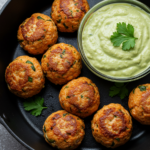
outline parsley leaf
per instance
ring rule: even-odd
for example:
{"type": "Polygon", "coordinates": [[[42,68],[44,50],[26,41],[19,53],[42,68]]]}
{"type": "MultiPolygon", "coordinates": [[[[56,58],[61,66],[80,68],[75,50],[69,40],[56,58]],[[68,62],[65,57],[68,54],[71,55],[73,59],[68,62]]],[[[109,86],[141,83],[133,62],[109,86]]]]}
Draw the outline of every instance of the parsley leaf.
{"type": "Polygon", "coordinates": [[[124,83],[115,83],[115,85],[111,87],[110,86],[109,96],[113,97],[117,95],[122,99],[124,99],[127,95],[128,97],[128,89],[126,87],[127,83],[125,86],[124,83]]]}
{"type": "Polygon", "coordinates": [[[26,111],[31,111],[31,114],[35,116],[39,116],[41,114],[42,110],[47,108],[48,107],[43,107],[44,99],[40,97],[35,97],[35,99],[30,98],[29,101],[27,101],[23,102],[23,106],[26,111]]]}
{"type": "Polygon", "coordinates": [[[134,48],[135,44],[135,39],[139,39],[135,37],[134,36],[134,27],[130,24],[126,25],[126,23],[124,22],[120,23],[117,23],[117,32],[113,32],[113,35],[111,35],[110,39],[113,44],[115,47],[119,47],[121,44],[122,42],[122,50],[127,51],[131,49],[132,48],[134,48]]]}

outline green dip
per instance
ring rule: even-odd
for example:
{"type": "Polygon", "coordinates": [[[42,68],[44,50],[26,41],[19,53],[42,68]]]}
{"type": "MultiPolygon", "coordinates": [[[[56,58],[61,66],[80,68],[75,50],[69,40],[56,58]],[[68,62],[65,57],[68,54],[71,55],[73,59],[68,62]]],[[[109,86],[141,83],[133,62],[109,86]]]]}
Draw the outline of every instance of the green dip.
{"type": "Polygon", "coordinates": [[[82,35],[82,43],[85,54],[88,60],[93,67],[100,72],[106,75],[114,77],[132,77],[148,68],[150,65],[150,16],[146,12],[141,9],[137,7],[132,6],[128,4],[120,3],[112,4],[105,6],[101,8],[90,16],[84,27],[82,35]],[[110,39],[111,35],[116,31],[116,26],[118,22],[123,22],[133,25],[134,29],[134,37],[139,38],[135,42],[135,47],[129,51],[123,51],[121,47],[122,45],[121,43],[120,47],[114,47],[110,39]]]}

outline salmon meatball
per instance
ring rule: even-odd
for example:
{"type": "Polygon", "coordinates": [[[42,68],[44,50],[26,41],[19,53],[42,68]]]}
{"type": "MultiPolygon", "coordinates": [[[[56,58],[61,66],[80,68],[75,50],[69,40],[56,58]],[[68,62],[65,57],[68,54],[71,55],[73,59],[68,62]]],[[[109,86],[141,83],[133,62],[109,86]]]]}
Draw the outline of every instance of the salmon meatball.
{"type": "Polygon", "coordinates": [[[146,125],[150,125],[150,84],[143,84],[138,86],[134,89],[133,89],[129,96],[129,99],[128,104],[131,115],[138,121],[142,124],[146,125]]]}
{"type": "Polygon", "coordinates": [[[57,29],[53,21],[49,16],[39,13],[33,13],[31,17],[26,19],[19,27],[17,37],[21,47],[29,53],[35,55],[39,54],[43,54],[48,48],[57,42],[58,36],[57,29]]]}
{"type": "Polygon", "coordinates": [[[20,97],[25,98],[32,97],[32,96],[37,94],[41,91],[44,86],[45,80],[41,67],[37,59],[27,56],[20,56],[10,63],[6,69],[5,74],[5,79],[9,89],[12,93],[20,97]]]}
{"type": "Polygon", "coordinates": [[[59,44],[54,45],[51,47],[49,49],[43,56],[41,61],[42,69],[44,72],[49,81],[50,81],[55,84],[64,84],[73,79],[77,77],[81,72],[82,65],[81,58],[81,57],[78,51],[71,45],[63,43],[59,43],[59,44]]]}
{"type": "Polygon", "coordinates": [[[98,108],[100,103],[100,97],[98,89],[94,83],[89,79],[85,77],[81,77],[77,79],[75,79],[71,81],[67,84],[63,86],[60,92],[59,97],[59,101],[61,105],[62,108],[71,113],[81,117],[84,118],[90,115],[95,112],[98,108]]]}
{"type": "Polygon", "coordinates": [[[78,30],[79,25],[86,12],[89,10],[89,5],[87,1],[88,0],[54,0],[52,7],[51,16],[57,26],[59,31],[62,32],[73,32],[77,30],[78,30]]]}
{"type": "Polygon", "coordinates": [[[120,104],[116,104],[112,103],[110,104],[105,106],[97,112],[94,116],[92,121],[91,122],[92,133],[95,140],[103,145],[108,148],[115,148],[124,144],[130,139],[132,131],[132,120],[130,115],[126,109],[122,106],[120,104]]]}
{"type": "Polygon", "coordinates": [[[61,110],[51,114],[46,120],[43,126],[43,131],[46,142],[52,146],[62,150],[72,150],[78,147],[82,141],[84,137],[85,131],[84,133],[85,126],[84,122],[79,118],[63,110],[61,110]]]}

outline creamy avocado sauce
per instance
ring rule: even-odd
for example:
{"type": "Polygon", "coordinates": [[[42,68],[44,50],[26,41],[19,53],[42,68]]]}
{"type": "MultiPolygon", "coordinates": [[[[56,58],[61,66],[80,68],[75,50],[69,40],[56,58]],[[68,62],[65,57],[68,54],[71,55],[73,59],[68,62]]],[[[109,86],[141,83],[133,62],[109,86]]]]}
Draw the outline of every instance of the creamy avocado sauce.
{"type": "Polygon", "coordinates": [[[149,38],[150,32],[150,16],[146,12],[141,9],[137,7],[132,6],[128,4],[120,3],[115,4],[111,4],[101,8],[97,11],[92,14],[86,23],[83,30],[82,37],[82,43],[85,54],[88,60],[94,68],[100,72],[109,76],[118,77],[131,77],[147,69],[150,65],[150,36],[149,38]],[[116,27],[118,22],[124,22],[127,24],[131,24],[134,28],[134,37],[138,38],[135,43],[135,47],[129,51],[122,51],[122,44],[118,47],[114,47],[110,39],[111,35],[116,31],[116,27]]]}

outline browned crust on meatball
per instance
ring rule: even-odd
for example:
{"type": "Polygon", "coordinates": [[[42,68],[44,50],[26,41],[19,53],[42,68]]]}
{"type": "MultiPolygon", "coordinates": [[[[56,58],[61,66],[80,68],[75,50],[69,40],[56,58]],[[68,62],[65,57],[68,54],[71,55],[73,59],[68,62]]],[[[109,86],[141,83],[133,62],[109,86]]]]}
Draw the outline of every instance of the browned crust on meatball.
{"type": "Polygon", "coordinates": [[[50,47],[48,51],[44,54],[41,61],[41,65],[44,72],[46,76],[52,83],[57,84],[64,84],[73,79],[77,77],[81,72],[82,65],[81,58],[81,57],[78,51],[71,45],[63,43],[58,43],[60,44],[55,44],[54,46],[50,47]]]}
{"type": "Polygon", "coordinates": [[[57,113],[55,118],[55,115],[52,119],[52,123],[53,123],[51,127],[52,129],[53,127],[53,130],[54,134],[58,136],[62,136],[64,139],[68,139],[69,138],[69,134],[70,135],[74,136],[76,133],[77,129],[77,125],[76,121],[72,116],[68,116],[68,115],[65,117],[63,117],[63,120],[67,122],[68,122],[68,123],[64,125],[62,124],[60,124],[62,123],[58,121],[59,127],[56,126],[56,120],[57,120],[62,117],[58,114],[57,113]],[[64,133],[61,132],[59,128],[63,128],[64,126],[66,129],[66,132],[64,133]],[[68,128],[70,127],[68,126],[72,126],[72,129],[67,129],[68,128]]]}
{"type": "Polygon", "coordinates": [[[36,23],[36,27],[34,32],[33,30],[33,33],[29,36],[26,35],[29,33],[31,24],[34,24],[35,20],[36,19],[32,16],[33,17],[29,18],[25,25],[22,25],[21,28],[22,34],[25,40],[32,41],[32,42],[38,40],[43,39],[45,35],[44,27],[44,23],[45,21],[41,19],[39,19],[36,23]]]}
{"type": "Polygon", "coordinates": [[[85,14],[89,9],[89,5],[87,1],[88,0],[56,0],[53,2],[51,14],[52,18],[57,26],[59,31],[64,32],[73,32],[77,30],[81,21],[85,14]]]}
{"type": "Polygon", "coordinates": [[[49,16],[39,13],[33,13],[31,17],[26,19],[19,27],[17,37],[21,47],[25,50],[31,54],[37,55],[38,54],[42,54],[51,46],[57,42],[58,35],[56,26],[55,25],[53,21],[49,16]]]}
{"type": "Polygon", "coordinates": [[[22,63],[18,62],[13,62],[15,63],[10,64],[8,68],[6,70],[6,76],[5,74],[6,80],[12,90],[22,90],[22,89],[24,85],[24,84],[28,82],[28,78],[30,75],[29,73],[30,69],[29,71],[29,66],[26,65],[22,63]],[[25,71],[25,73],[22,79],[21,74],[20,76],[21,78],[18,83],[19,84],[15,84],[12,79],[14,78],[14,77],[13,73],[16,71],[25,71]]]}
{"type": "Polygon", "coordinates": [[[20,97],[25,98],[31,97],[34,95],[38,94],[44,86],[45,80],[44,75],[43,73],[40,65],[36,58],[34,58],[27,56],[19,56],[21,57],[17,57],[14,61],[10,63],[6,69],[5,75],[5,79],[7,83],[9,90],[16,95],[20,97]],[[27,63],[28,62],[30,63],[27,63]]]}
{"type": "MultiPolygon", "coordinates": [[[[125,120],[123,112],[119,111],[115,111],[115,108],[109,108],[111,109],[104,110],[104,114],[99,120],[100,127],[102,128],[102,132],[104,135],[105,136],[113,137],[115,136],[119,136],[120,133],[125,131],[126,129],[126,120],[125,120]],[[122,126],[119,127],[119,129],[118,133],[114,133],[108,130],[105,123],[105,119],[107,119],[107,117],[111,114],[121,119],[122,122],[122,126]]],[[[114,125],[112,127],[115,131],[116,126],[114,125]]]]}
{"type": "Polygon", "coordinates": [[[50,71],[56,71],[58,73],[63,75],[64,74],[68,71],[73,64],[75,57],[74,59],[71,52],[66,50],[67,49],[69,48],[66,48],[65,50],[65,54],[69,54],[66,56],[62,56],[64,55],[63,52],[64,50],[59,47],[58,48],[53,50],[52,52],[51,50],[51,55],[47,58],[49,58],[49,67],[50,71]],[[59,54],[61,58],[62,61],[60,62],[63,67],[63,69],[58,67],[58,62],[54,62],[53,60],[53,56],[54,58],[57,53],[57,55],[59,54]]]}
{"type": "Polygon", "coordinates": [[[120,104],[116,104],[112,103],[110,104],[105,106],[101,109],[95,114],[91,123],[92,133],[96,141],[109,148],[115,148],[124,144],[130,139],[132,131],[132,120],[130,115],[127,110],[125,110],[120,104]]]}
{"type": "MultiPolygon", "coordinates": [[[[77,12],[73,17],[71,12],[68,7],[68,6],[70,2],[70,0],[60,0],[60,10],[64,12],[65,15],[66,13],[68,19],[69,18],[74,18],[72,17],[77,18],[78,18],[82,16],[82,12],[77,12]]],[[[76,7],[74,8],[77,8],[84,12],[85,14],[86,12],[86,10],[84,5],[83,4],[83,0],[76,0],[74,4],[78,4],[74,6],[76,7]]]]}
{"type": "Polygon", "coordinates": [[[69,93],[68,91],[69,103],[75,107],[80,110],[84,110],[88,108],[90,106],[91,106],[94,101],[95,96],[94,91],[95,93],[94,88],[94,87],[88,84],[87,81],[82,81],[84,82],[81,82],[77,85],[79,86],[77,86],[70,88],[69,93]],[[84,105],[80,105],[80,103],[78,101],[78,93],[80,94],[86,92],[84,95],[84,98],[85,96],[87,100],[88,99],[87,103],[84,105]]]}
{"type": "Polygon", "coordinates": [[[98,89],[94,83],[89,79],[85,77],[81,77],[77,79],[75,79],[71,81],[67,84],[63,86],[60,92],[59,96],[59,100],[62,108],[71,113],[81,117],[83,118],[88,116],[95,112],[98,108],[100,103],[100,97],[98,89]]]}
{"type": "Polygon", "coordinates": [[[129,96],[129,99],[128,104],[131,115],[138,121],[142,124],[146,125],[150,125],[150,85],[148,82],[147,84],[143,84],[138,86],[134,89],[131,92],[129,96]],[[141,88],[144,87],[144,89],[141,88]]]}
{"type": "Polygon", "coordinates": [[[85,133],[84,130],[85,126],[83,121],[79,118],[63,110],[60,110],[50,115],[46,120],[43,126],[43,131],[45,140],[51,145],[51,146],[56,147],[59,149],[66,150],[71,150],[77,148],[82,141],[85,133]]]}

